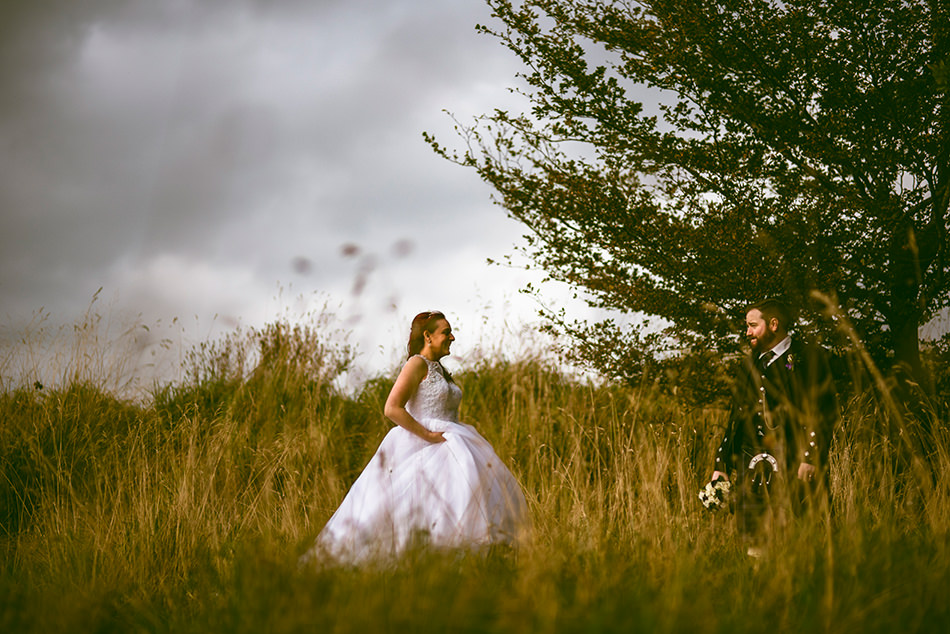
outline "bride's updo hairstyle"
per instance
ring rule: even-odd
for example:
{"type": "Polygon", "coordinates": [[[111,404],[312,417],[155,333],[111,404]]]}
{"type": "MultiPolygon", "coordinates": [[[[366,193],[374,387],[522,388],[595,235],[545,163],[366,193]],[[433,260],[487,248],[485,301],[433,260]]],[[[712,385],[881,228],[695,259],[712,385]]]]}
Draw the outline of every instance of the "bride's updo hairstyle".
{"type": "Polygon", "coordinates": [[[424,333],[434,333],[437,322],[445,318],[444,313],[437,311],[426,311],[418,314],[413,318],[407,347],[408,351],[408,359],[420,353],[424,346],[425,342],[424,333]]]}

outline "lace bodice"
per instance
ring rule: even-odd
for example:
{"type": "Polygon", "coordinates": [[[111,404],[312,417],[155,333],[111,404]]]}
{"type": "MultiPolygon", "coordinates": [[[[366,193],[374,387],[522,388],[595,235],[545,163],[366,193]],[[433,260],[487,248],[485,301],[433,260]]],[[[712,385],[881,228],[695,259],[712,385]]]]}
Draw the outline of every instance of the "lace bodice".
{"type": "Polygon", "coordinates": [[[431,361],[420,355],[417,355],[428,364],[428,373],[419,386],[416,392],[407,403],[406,409],[417,421],[422,422],[428,419],[435,419],[458,423],[458,411],[462,394],[461,388],[453,382],[446,380],[441,364],[435,361],[431,361]]]}

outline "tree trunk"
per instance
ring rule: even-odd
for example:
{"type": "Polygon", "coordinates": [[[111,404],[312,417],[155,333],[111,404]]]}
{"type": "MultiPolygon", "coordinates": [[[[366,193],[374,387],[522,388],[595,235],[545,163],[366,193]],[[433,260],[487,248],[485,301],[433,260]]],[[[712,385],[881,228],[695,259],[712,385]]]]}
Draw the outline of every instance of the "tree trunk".
{"type": "Polygon", "coordinates": [[[891,258],[890,311],[886,321],[890,327],[894,354],[895,368],[926,389],[927,384],[924,379],[918,334],[922,313],[919,304],[921,270],[918,250],[912,225],[906,219],[899,223],[891,237],[891,258]]]}
{"type": "Polygon", "coordinates": [[[931,481],[933,466],[929,462],[929,457],[933,455],[935,448],[932,432],[934,422],[932,405],[929,401],[933,394],[933,384],[921,361],[918,331],[921,314],[916,309],[916,302],[906,302],[900,319],[888,321],[892,330],[895,365],[896,390],[892,394],[903,407],[897,428],[899,436],[893,439],[903,443],[908,451],[907,457],[920,484],[931,481]]]}
{"type": "Polygon", "coordinates": [[[919,328],[919,320],[910,315],[899,320],[895,320],[890,323],[893,339],[895,365],[900,366],[916,381],[924,386],[923,366],[921,360],[918,332],[919,328]]]}

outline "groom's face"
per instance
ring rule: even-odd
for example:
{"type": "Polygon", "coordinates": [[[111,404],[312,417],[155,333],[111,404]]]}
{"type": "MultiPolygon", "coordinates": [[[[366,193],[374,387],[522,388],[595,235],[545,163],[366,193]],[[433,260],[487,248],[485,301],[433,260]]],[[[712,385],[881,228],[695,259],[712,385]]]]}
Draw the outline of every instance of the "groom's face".
{"type": "Polygon", "coordinates": [[[757,309],[753,309],[748,312],[746,317],[747,331],[747,335],[753,352],[760,354],[774,347],[778,342],[778,338],[776,333],[777,325],[777,320],[767,320],[763,314],[757,309]]]}

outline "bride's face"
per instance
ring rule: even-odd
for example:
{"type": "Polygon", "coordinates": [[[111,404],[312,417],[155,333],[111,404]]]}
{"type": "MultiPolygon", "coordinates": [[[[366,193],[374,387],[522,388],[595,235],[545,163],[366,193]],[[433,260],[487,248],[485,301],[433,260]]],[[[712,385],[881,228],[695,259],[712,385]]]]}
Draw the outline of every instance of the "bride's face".
{"type": "Polygon", "coordinates": [[[436,322],[434,332],[426,334],[426,343],[434,358],[438,359],[449,354],[451,344],[455,339],[449,321],[442,319],[436,322]]]}

